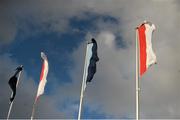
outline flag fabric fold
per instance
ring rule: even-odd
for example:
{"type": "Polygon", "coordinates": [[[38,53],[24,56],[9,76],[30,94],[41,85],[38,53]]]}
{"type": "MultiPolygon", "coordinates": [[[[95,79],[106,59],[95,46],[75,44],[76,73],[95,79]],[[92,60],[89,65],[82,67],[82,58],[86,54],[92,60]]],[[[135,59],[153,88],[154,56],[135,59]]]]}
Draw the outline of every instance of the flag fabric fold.
{"type": "Polygon", "coordinates": [[[15,74],[9,79],[8,83],[10,87],[11,88],[13,93],[11,97],[10,96],[10,101],[11,103],[14,99],[16,94],[16,89],[17,85],[18,77],[17,77],[20,72],[21,70],[22,72],[23,66],[22,65],[18,67],[17,66],[15,74]]]}
{"type": "Polygon", "coordinates": [[[37,101],[38,97],[44,93],[44,89],[47,81],[46,77],[47,78],[49,66],[48,65],[48,61],[46,56],[42,51],[41,53],[41,57],[43,60],[42,70],[41,71],[40,80],[37,93],[36,98],[37,101]]]}
{"type": "Polygon", "coordinates": [[[157,63],[156,55],[155,54],[152,47],[152,36],[153,32],[155,29],[155,25],[149,22],[146,22],[146,21],[138,27],[137,28],[138,34],[139,50],[139,66],[140,68],[139,69],[141,77],[147,70],[151,65],[157,63]]]}

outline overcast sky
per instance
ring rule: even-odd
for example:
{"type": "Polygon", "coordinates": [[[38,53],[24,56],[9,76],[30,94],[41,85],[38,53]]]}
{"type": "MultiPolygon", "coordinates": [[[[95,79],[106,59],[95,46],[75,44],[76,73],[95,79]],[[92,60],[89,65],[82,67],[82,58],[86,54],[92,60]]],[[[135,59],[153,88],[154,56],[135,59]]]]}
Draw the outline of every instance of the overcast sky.
{"type": "Polygon", "coordinates": [[[155,23],[156,29],[153,35],[153,47],[157,57],[157,64],[152,66],[145,74],[140,81],[141,82],[140,105],[140,117],[144,119],[180,119],[180,62],[180,39],[180,13],[180,4],[179,0],[13,0],[0,0],[0,82],[0,118],[6,118],[9,106],[9,98],[11,94],[11,90],[8,85],[8,81],[17,66],[23,64],[24,69],[17,92],[10,118],[30,118],[33,104],[37,89],[39,80],[42,62],[40,55],[41,51],[45,52],[49,61],[49,72],[45,92],[40,98],[37,104],[35,114],[35,118],[52,118],[63,119],[68,118],[73,119],[77,119],[80,91],[83,71],[86,43],[93,37],[97,40],[98,46],[98,53],[100,60],[97,64],[97,71],[91,83],[88,84],[85,94],[82,112],[82,118],[107,118],[128,119],[135,118],[135,28],[145,20],[155,23]]]}

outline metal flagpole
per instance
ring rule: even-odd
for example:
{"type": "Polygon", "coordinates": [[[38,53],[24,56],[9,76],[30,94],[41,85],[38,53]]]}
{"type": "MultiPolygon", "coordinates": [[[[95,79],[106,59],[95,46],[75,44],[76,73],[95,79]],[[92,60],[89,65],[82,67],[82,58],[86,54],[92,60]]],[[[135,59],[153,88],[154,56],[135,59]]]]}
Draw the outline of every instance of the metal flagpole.
{"type": "Polygon", "coordinates": [[[139,51],[138,38],[137,27],[136,30],[136,120],[139,120],[139,93],[140,89],[139,84],[139,51]]]}
{"type": "Polygon", "coordinates": [[[35,109],[36,103],[38,99],[37,97],[37,93],[36,92],[36,97],[34,101],[32,112],[31,116],[31,120],[35,119],[34,118],[35,109]]]}
{"type": "MultiPolygon", "coordinates": [[[[13,103],[14,99],[10,104],[9,111],[8,110],[7,120],[9,120],[10,115],[12,107],[14,102],[13,103]]],[[[21,74],[22,71],[19,72],[17,83],[16,86],[17,89],[18,86],[21,74]]],[[[11,98],[13,96],[13,92],[12,91],[11,98]]]]}
{"type": "Polygon", "coordinates": [[[83,79],[81,89],[80,102],[79,107],[78,120],[80,120],[81,116],[81,111],[83,99],[83,95],[85,88],[85,86],[84,86],[86,83],[85,79],[86,81],[85,77],[86,79],[86,73],[87,75],[86,70],[87,64],[86,66],[87,62],[87,57],[88,43],[87,46],[85,56],[85,61],[84,66],[83,79]]]}
{"type": "Polygon", "coordinates": [[[31,116],[31,120],[33,120],[35,111],[35,107],[37,99],[37,97],[34,102],[32,112],[31,116]]]}

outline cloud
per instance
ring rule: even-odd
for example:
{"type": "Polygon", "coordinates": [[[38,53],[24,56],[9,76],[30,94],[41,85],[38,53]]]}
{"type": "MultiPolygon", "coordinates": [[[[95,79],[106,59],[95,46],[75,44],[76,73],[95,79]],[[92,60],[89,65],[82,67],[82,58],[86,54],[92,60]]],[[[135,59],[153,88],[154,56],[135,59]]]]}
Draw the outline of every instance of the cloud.
{"type": "MultiPolygon", "coordinates": [[[[33,79],[26,74],[26,71],[23,71],[17,90],[16,99],[15,97],[14,103],[11,114],[10,118],[22,119],[29,119],[31,115],[32,107],[35,96],[35,95],[37,88],[37,84],[35,84],[33,79]]],[[[8,84],[8,81],[10,77],[14,74],[14,72],[12,68],[16,68],[18,64],[12,59],[9,56],[5,55],[1,55],[0,58],[0,63],[1,65],[0,70],[1,82],[0,86],[1,90],[0,92],[0,96],[4,96],[0,98],[0,107],[1,105],[0,112],[0,117],[1,119],[5,119],[7,116],[8,111],[9,107],[9,99],[11,94],[11,90],[8,84]]],[[[44,95],[43,97],[42,95],[42,100],[39,100],[37,105],[36,107],[35,118],[66,118],[65,114],[61,113],[56,106],[55,102],[51,97],[53,96],[48,96],[44,95]]]]}
{"type": "MultiPolygon", "coordinates": [[[[158,64],[151,67],[143,77],[141,81],[141,118],[149,119],[158,118],[163,119],[180,118],[179,114],[180,108],[178,90],[179,92],[179,61],[180,57],[177,53],[179,50],[179,33],[178,35],[179,28],[177,27],[179,18],[178,16],[179,8],[175,1],[163,1],[156,3],[156,1],[126,1],[128,2],[118,1],[120,2],[106,1],[100,2],[90,1],[87,5],[91,6],[90,8],[97,14],[109,14],[119,20],[119,24],[115,26],[118,27],[117,31],[120,31],[123,39],[128,47],[124,49],[115,49],[114,43],[117,38],[115,32],[107,28],[109,31],[104,31],[103,26],[98,28],[96,33],[89,31],[88,36],[94,36],[98,40],[100,60],[98,64],[98,69],[94,79],[89,85],[84,99],[87,102],[83,103],[93,109],[92,104],[100,106],[100,109],[108,115],[113,115],[113,118],[122,118],[122,116],[127,116],[130,118],[135,118],[135,29],[133,29],[145,19],[155,23],[157,29],[154,33],[153,40],[154,49],[157,55],[158,64]],[[128,7],[131,3],[132,7],[128,7]]],[[[75,76],[82,76],[83,61],[82,61],[85,49],[85,43],[80,46],[78,50],[74,52],[74,56],[76,67],[72,73],[75,82],[81,78],[75,76]]],[[[99,22],[95,25],[99,26],[99,22]]],[[[105,22],[101,25],[107,24],[105,22]]]]}
{"type": "Polygon", "coordinates": [[[84,14],[83,12],[86,11],[86,6],[79,1],[76,2],[71,0],[69,1],[64,0],[62,1],[57,0],[53,0],[53,2],[48,0],[37,0],[39,1],[33,0],[27,0],[26,2],[22,0],[16,1],[16,2],[8,0],[7,1],[3,0],[1,0],[0,3],[0,10],[1,8],[0,17],[2,18],[0,21],[1,28],[0,29],[0,37],[1,45],[8,45],[15,40],[16,35],[21,31],[23,35],[23,36],[27,37],[28,36],[32,36],[37,34],[39,33],[52,31],[50,32],[56,32],[60,34],[64,33],[71,29],[69,25],[69,20],[77,15],[79,18],[83,18],[84,14]],[[76,3],[78,2],[79,4],[76,3]]]}
{"type": "MultiPolygon", "coordinates": [[[[97,34],[95,38],[96,38],[99,46],[98,47],[98,51],[100,60],[97,65],[97,74],[96,72],[93,82],[88,85],[87,90],[85,94],[84,101],[84,105],[90,107],[90,109],[100,109],[100,111],[105,113],[107,116],[111,116],[111,115],[115,116],[112,118],[120,118],[126,114],[132,114],[134,108],[133,103],[133,99],[134,95],[133,90],[134,86],[132,86],[134,82],[132,81],[133,76],[128,76],[133,72],[126,68],[130,68],[133,62],[134,61],[127,61],[127,59],[132,60],[131,55],[133,53],[131,53],[127,50],[122,49],[118,50],[116,49],[115,44],[115,36],[112,32],[108,31],[103,31],[98,34],[97,34]]],[[[85,43],[80,46],[80,47],[74,54],[75,58],[76,68],[72,70],[72,79],[73,77],[75,83],[79,83],[80,85],[82,78],[77,78],[77,73],[82,75],[78,75],[78,76],[82,76],[83,60],[85,58],[81,57],[86,53],[82,52],[85,48],[85,43]],[[78,81],[76,80],[80,80],[80,84],[78,81]]]]}
{"type": "Polygon", "coordinates": [[[17,31],[16,26],[16,24],[13,18],[7,14],[6,13],[6,9],[7,5],[5,1],[3,1],[5,0],[1,1],[0,8],[0,19],[1,17],[0,22],[0,27],[1,25],[0,30],[0,47],[3,43],[4,46],[4,44],[6,45],[12,42],[15,36],[17,31]]]}
{"type": "MultiPolygon", "coordinates": [[[[97,39],[99,47],[98,52],[99,52],[100,60],[98,64],[97,72],[92,82],[88,85],[84,100],[85,100],[84,105],[92,109],[98,110],[113,118],[121,118],[125,116],[131,118],[135,118],[135,30],[134,28],[143,21],[146,20],[153,22],[157,28],[153,36],[153,46],[157,56],[158,64],[151,67],[141,80],[141,118],[179,118],[180,106],[179,101],[180,97],[178,93],[179,87],[180,55],[178,54],[180,41],[179,40],[179,17],[179,1],[175,0],[148,0],[150,1],[137,0],[133,1],[129,0],[106,0],[102,1],[92,0],[61,1],[57,0],[51,1],[46,0],[40,1],[33,1],[8,2],[1,7],[10,17],[15,18],[15,23],[10,19],[1,13],[4,19],[0,24],[8,24],[7,29],[3,26],[4,31],[0,33],[2,44],[9,44],[13,41],[19,27],[24,30],[30,31],[26,20],[32,21],[33,25],[38,27],[38,31],[54,31],[62,33],[68,31],[71,27],[69,24],[69,20],[74,17],[78,17],[80,19],[88,19],[88,17],[85,13],[89,12],[98,15],[111,16],[119,22],[105,21],[98,19],[93,22],[97,29],[93,31],[91,30],[87,31],[86,40],[90,40],[92,36],[97,39]],[[124,40],[118,44],[126,44],[126,48],[117,49],[115,44],[118,39],[124,40]],[[10,6],[5,9],[5,5],[10,6]]],[[[70,73],[73,80],[71,84],[60,86],[55,92],[57,95],[61,90],[61,94],[53,97],[54,101],[48,99],[54,108],[54,104],[58,104],[68,116],[68,118],[73,118],[73,116],[77,111],[77,106],[79,97],[81,80],[82,80],[83,67],[86,43],[84,42],[71,54],[74,61],[74,67],[70,73]],[[69,106],[62,104],[67,100],[69,100],[69,106]]],[[[2,69],[0,71],[5,80],[9,79],[2,69]]],[[[57,109],[51,111],[52,118],[57,111],[57,110],[57,109]]],[[[27,80],[31,82],[33,90],[33,80],[27,80]]],[[[7,67],[0,66],[3,68],[7,70],[7,67]]],[[[8,67],[9,71],[13,67],[8,67]]],[[[45,110],[46,106],[41,108],[45,110]]],[[[27,111],[28,115],[31,110],[27,111]]],[[[9,65],[14,64],[10,62],[9,65]]],[[[30,79],[28,76],[26,79],[30,79]]],[[[2,105],[7,105],[7,103],[2,105]]]]}
{"type": "Polygon", "coordinates": [[[1,25],[0,32],[0,43],[1,41],[0,45],[5,44],[6,45],[12,42],[16,34],[16,25],[10,21],[8,20],[3,19],[3,17],[1,17],[2,19],[0,21],[0,27],[1,25]]]}

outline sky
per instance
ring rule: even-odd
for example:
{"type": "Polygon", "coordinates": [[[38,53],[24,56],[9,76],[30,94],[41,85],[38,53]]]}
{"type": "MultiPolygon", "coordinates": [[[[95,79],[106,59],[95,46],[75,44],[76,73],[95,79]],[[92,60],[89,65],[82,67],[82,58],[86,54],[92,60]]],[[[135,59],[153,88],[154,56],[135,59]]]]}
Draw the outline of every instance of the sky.
{"type": "Polygon", "coordinates": [[[145,20],[155,23],[156,29],[153,34],[153,48],[157,57],[157,64],[152,66],[144,75],[140,81],[141,88],[140,97],[140,118],[145,119],[180,119],[180,79],[180,54],[178,54],[180,50],[180,33],[180,4],[179,0],[108,0],[13,0],[0,0],[0,84],[0,118],[5,119],[7,115],[9,106],[9,98],[11,94],[11,90],[8,84],[8,80],[13,74],[16,67],[22,64],[24,68],[17,91],[10,118],[22,119],[28,119],[31,115],[33,103],[37,91],[42,63],[40,52],[42,51],[47,55],[49,63],[49,70],[45,92],[40,98],[37,104],[34,118],[43,119],[43,118],[60,119],[77,119],[81,84],[82,80],[85,54],[86,44],[91,38],[96,38],[98,45],[98,53],[100,60],[97,64],[97,71],[91,83],[89,83],[85,92],[82,111],[82,118],[87,119],[135,119],[135,28],[145,20]]]}

